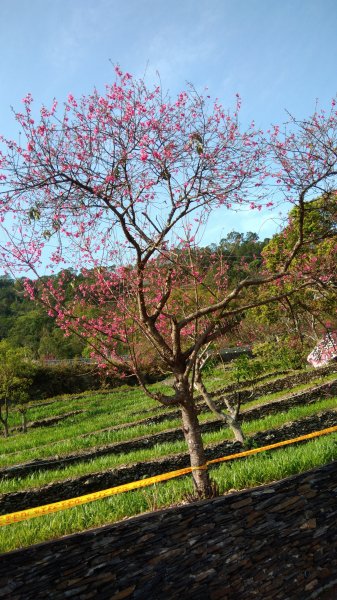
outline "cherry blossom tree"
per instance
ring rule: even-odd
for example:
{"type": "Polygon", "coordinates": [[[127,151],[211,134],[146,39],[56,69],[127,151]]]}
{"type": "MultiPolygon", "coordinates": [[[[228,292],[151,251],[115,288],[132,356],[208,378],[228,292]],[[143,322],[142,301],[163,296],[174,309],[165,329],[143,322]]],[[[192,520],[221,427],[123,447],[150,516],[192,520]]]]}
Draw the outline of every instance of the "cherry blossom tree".
{"type": "MultiPolygon", "coordinates": [[[[116,81],[101,94],[97,91],[78,100],[70,95],[60,110],[56,101],[36,115],[31,95],[23,99],[24,111],[15,115],[21,129],[20,141],[2,140],[4,148],[0,158],[1,201],[0,216],[3,234],[0,258],[5,269],[13,273],[31,273],[26,282],[26,293],[40,301],[67,334],[75,333],[89,344],[103,366],[135,373],[148,395],[164,406],[178,405],[181,409],[183,429],[190,455],[195,486],[202,495],[210,494],[210,483],[198,420],[195,393],[196,388],[213,411],[230,423],[240,440],[236,410],[229,406],[226,416],[217,409],[203,382],[202,365],[210,345],[233,329],[250,308],[276,301],[311,283],[310,268],[299,278],[292,269],[297,255],[307,240],[303,226],[306,198],[315,193],[331,193],[335,186],[337,135],[337,116],[334,105],[328,114],[317,112],[305,122],[292,119],[285,132],[276,127],[264,135],[252,125],[243,131],[239,124],[240,98],[232,111],[225,111],[220,103],[200,94],[191,86],[172,100],[159,86],[150,87],[116,67],[116,81]],[[226,211],[257,210],[273,204],[273,197],[297,204],[297,234],[290,248],[286,248],[277,268],[248,274],[232,287],[228,284],[226,264],[216,254],[205,257],[198,244],[211,212],[218,210],[220,219],[226,219],[226,211]],[[172,393],[153,393],[144,381],[142,341],[149,345],[173,378],[172,393]],[[82,272],[83,280],[75,289],[71,299],[67,298],[66,283],[68,265],[82,272]],[[61,270],[59,277],[40,277],[61,270]],[[265,291],[262,298],[253,291],[261,288],[265,291]]],[[[330,284],[325,274],[324,285],[330,284]]]]}

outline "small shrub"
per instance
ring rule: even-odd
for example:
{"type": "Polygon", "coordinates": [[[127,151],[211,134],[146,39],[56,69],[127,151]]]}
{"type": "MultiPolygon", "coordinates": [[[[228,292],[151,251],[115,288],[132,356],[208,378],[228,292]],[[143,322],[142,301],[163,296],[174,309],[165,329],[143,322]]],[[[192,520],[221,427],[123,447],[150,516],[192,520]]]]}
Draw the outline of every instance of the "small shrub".
{"type": "MultiPolygon", "coordinates": [[[[67,394],[81,393],[87,390],[95,390],[107,387],[115,387],[120,384],[122,380],[105,374],[98,370],[96,365],[84,364],[76,361],[69,363],[65,361],[55,364],[40,364],[36,365],[31,387],[30,392],[31,399],[37,400],[60,395],[67,394]]],[[[130,382],[128,378],[128,383],[135,383],[135,381],[130,382]]]]}
{"type": "Polygon", "coordinates": [[[287,337],[284,337],[277,340],[258,344],[253,347],[253,352],[263,365],[265,371],[276,369],[286,370],[297,369],[302,369],[304,362],[304,358],[302,348],[300,348],[297,341],[287,337]]]}
{"type": "Polygon", "coordinates": [[[232,366],[232,373],[234,380],[238,383],[245,381],[253,380],[259,376],[264,370],[262,361],[258,359],[252,359],[247,356],[243,354],[233,361],[232,366]]]}

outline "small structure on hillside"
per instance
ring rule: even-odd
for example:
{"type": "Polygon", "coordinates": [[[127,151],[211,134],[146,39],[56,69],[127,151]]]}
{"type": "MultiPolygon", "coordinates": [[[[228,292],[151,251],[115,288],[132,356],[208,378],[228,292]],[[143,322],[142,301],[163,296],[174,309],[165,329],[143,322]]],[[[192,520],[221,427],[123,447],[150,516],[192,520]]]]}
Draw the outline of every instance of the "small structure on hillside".
{"type": "Polygon", "coordinates": [[[223,348],[216,353],[221,359],[224,363],[230,362],[235,359],[242,355],[247,355],[250,359],[253,355],[252,350],[250,346],[243,346],[239,347],[223,348]]]}
{"type": "Polygon", "coordinates": [[[331,361],[337,358],[337,331],[327,333],[324,337],[317,345],[308,356],[307,359],[308,362],[315,367],[318,367],[326,365],[331,361]]]}

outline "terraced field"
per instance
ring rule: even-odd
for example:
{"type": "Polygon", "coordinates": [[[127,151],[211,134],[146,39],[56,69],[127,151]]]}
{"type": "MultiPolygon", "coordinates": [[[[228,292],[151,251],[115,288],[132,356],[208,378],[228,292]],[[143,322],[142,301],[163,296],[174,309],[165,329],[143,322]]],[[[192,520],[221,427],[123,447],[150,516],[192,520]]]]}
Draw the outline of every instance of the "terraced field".
{"type": "MultiPolygon", "coordinates": [[[[19,432],[20,416],[13,413],[11,423],[12,433],[8,439],[0,439],[0,515],[77,496],[187,466],[189,461],[180,425],[179,411],[162,408],[146,397],[140,388],[123,386],[112,391],[60,397],[31,405],[29,409],[30,426],[26,434],[19,432]]],[[[218,405],[223,405],[223,395],[234,397],[239,391],[242,404],[243,431],[247,437],[246,447],[257,447],[325,428],[337,424],[337,370],[332,367],[318,371],[293,372],[266,376],[239,388],[231,382],[228,372],[216,369],[208,375],[208,384],[218,405]]],[[[73,532],[126,518],[138,513],[184,502],[193,493],[191,478],[188,476],[60,512],[0,528],[0,551],[6,551],[73,532]]],[[[212,469],[212,478],[217,482],[221,493],[264,483],[334,460],[337,456],[337,434],[331,434],[318,439],[248,458],[237,460],[212,469]]],[[[201,428],[208,460],[241,451],[241,445],[232,441],[231,433],[208,409],[199,399],[201,428]]],[[[153,390],[168,388],[164,381],[153,385],[153,390]]]]}

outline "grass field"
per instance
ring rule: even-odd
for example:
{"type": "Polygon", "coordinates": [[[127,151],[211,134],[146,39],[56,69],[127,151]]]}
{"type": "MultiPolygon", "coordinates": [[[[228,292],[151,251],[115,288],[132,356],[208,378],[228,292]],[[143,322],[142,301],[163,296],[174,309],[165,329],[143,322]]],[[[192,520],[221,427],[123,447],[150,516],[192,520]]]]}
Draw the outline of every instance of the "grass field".
{"type": "MultiPolygon", "coordinates": [[[[150,439],[153,434],[180,427],[180,421],[176,414],[176,410],[168,411],[147,398],[140,388],[124,386],[101,394],[96,392],[56,398],[32,405],[29,409],[29,422],[63,415],[71,411],[82,409],[83,413],[67,418],[51,426],[30,429],[27,434],[16,432],[6,439],[2,438],[0,444],[0,468],[45,458],[63,457],[78,451],[94,450],[108,444],[131,441],[144,435],[150,439]],[[139,421],[162,415],[161,422],[148,423],[139,421]]],[[[2,552],[91,527],[113,522],[143,512],[184,502],[184,497],[192,492],[191,477],[185,477],[139,491],[129,492],[103,501],[99,501],[55,514],[0,528],[0,548],[2,552]]],[[[298,446],[290,447],[229,463],[212,469],[212,478],[216,480],[222,494],[233,489],[237,490],[272,481],[336,459],[337,451],[337,433],[298,446]]],[[[112,454],[75,463],[66,467],[49,470],[40,470],[25,477],[0,480],[0,493],[4,494],[40,487],[51,483],[137,463],[186,452],[186,442],[179,440],[157,444],[144,449],[112,454]]],[[[242,428],[247,436],[279,427],[336,407],[336,398],[323,397],[314,402],[284,410],[281,400],[296,392],[309,390],[316,385],[337,379],[336,373],[322,377],[311,377],[311,381],[273,394],[262,395],[243,406],[245,411],[260,405],[264,405],[279,399],[279,410],[277,414],[272,414],[244,423],[242,428]]],[[[208,374],[208,381],[214,392],[231,383],[231,374],[218,368],[208,374]]],[[[223,428],[202,434],[206,445],[218,443],[232,438],[230,430],[223,428]]],[[[206,410],[200,414],[200,423],[214,421],[214,415],[206,410]]],[[[152,390],[169,390],[163,382],[152,385],[152,390]]],[[[11,417],[10,427],[15,427],[19,422],[18,414],[11,417]]],[[[275,381],[275,376],[271,375],[268,381],[275,381]]]]}

